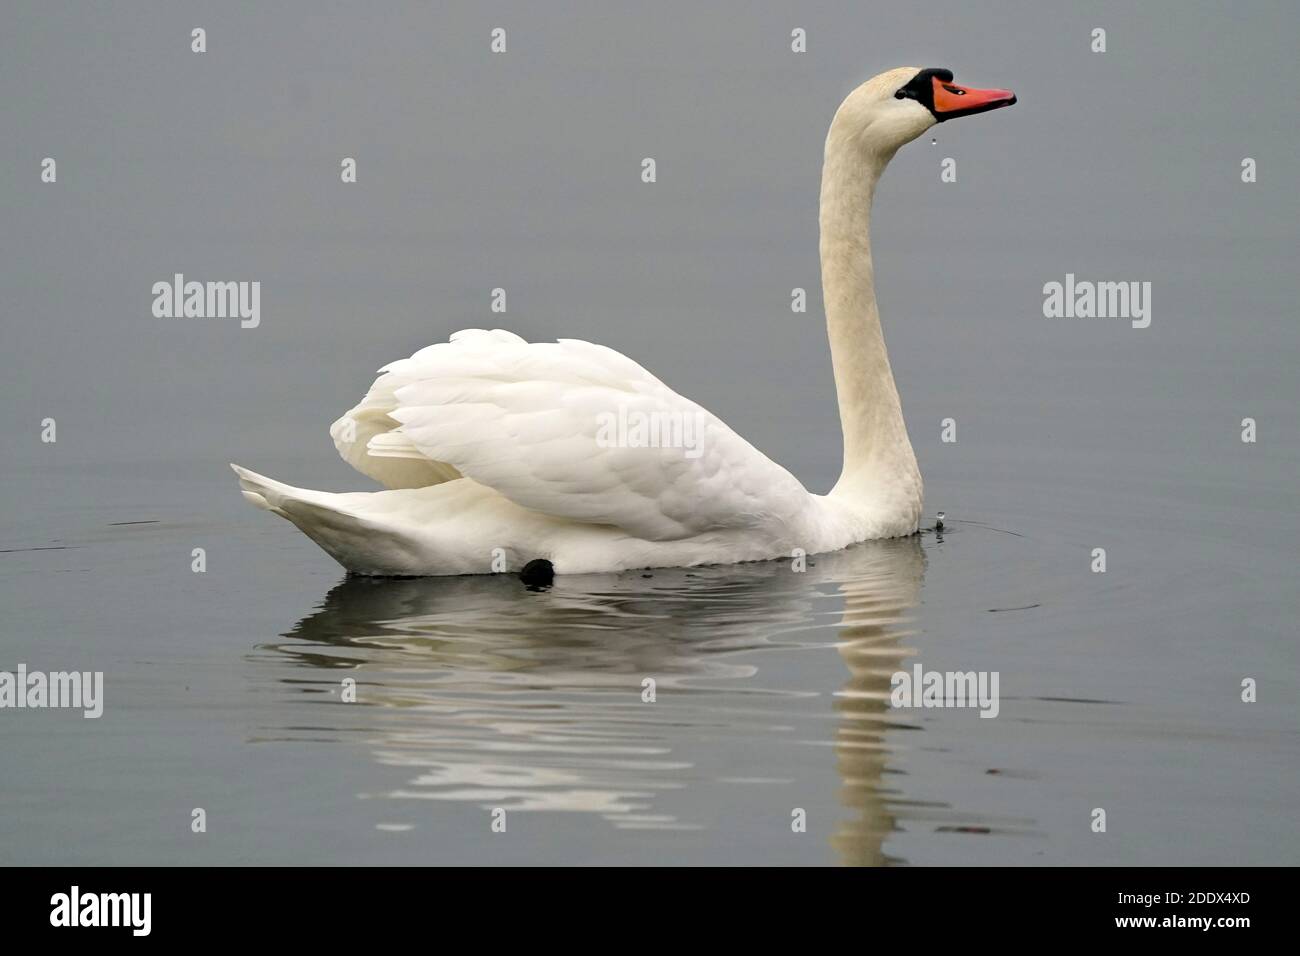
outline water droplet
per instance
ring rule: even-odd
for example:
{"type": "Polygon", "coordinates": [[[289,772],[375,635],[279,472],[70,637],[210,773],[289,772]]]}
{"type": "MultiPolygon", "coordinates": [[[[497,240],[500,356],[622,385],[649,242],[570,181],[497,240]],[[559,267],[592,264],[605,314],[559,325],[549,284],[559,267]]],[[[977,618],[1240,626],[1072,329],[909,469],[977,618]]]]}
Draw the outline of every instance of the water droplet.
{"type": "Polygon", "coordinates": [[[937,145],[937,138],[932,138],[931,141],[931,145],[937,145]]]}

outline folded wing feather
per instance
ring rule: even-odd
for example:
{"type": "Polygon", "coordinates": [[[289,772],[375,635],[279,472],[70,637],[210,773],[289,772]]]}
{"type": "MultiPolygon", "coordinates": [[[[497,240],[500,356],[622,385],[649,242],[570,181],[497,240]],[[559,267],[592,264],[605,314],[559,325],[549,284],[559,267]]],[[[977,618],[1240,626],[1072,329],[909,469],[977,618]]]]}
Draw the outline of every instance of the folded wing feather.
{"type": "Polygon", "coordinates": [[[330,430],[345,461],[389,487],[415,487],[467,476],[527,508],[562,519],[616,526],[648,540],[670,540],[715,530],[751,527],[795,518],[808,498],[802,484],[704,409],[672,391],[640,365],[611,349],[578,340],[531,344],[503,330],[466,330],[384,368],[362,403],[338,421],[330,430]]]}

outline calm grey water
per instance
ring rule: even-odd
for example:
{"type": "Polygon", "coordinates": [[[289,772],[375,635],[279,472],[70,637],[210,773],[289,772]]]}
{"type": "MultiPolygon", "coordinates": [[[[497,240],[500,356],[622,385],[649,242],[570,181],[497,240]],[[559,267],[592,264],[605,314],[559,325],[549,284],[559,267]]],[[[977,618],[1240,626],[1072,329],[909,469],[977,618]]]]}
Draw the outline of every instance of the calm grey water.
{"type": "Polygon", "coordinates": [[[485,21],[468,5],[366,17],[348,5],[229,10],[59,8],[7,7],[0,45],[5,143],[0,152],[4,480],[0,484],[0,668],[104,670],[105,714],[0,710],[0,863],[351,863],[1264,864],[1300,859],[1297,610],[1297,386],[1295,124],[1260,102],[1261,89],[1296,89],[1294,7],[1101,6],[1111,52],[1088,51],[1088,23],[1026,3],[876,22],[858,4],[647,9],[503,7],[512,52],[491,58],[485,21]],[[834,105],[860,79],[903,62],[954,67],[959,81],[1016,89],[1018,107],[945,125],[900,153],[877,195],[875,262],[886,335],[933,512],[948,512],[946,531],[815,557],[804,574],[784,563],[559,579],[550,592],[528,592],[510,578],[353,581],[288,524],[244,504],[227,460],[293,483],[341,491],[368,487],[334,456],[325,428],[363,392],[377,367],[467,325],[500,324],[533,339],[580,336],[619,348],[713,411],[819,492],[837,475],[838,431],[817,287],[815,211],[821,142],[834,105]],[[152,318],[150,287],[174,274],[263,282],[263,325],[152,318]],[[1066,275],[1153,283],[1153,324],[1043,318],[1041,287],[1066,275]],[[890,709],[889,675],[914,666],[999,672],[1001,711],[890,709]],[[209,53],[189,53],[189,28],[207,22],[209,53]],[[360,182],[339,184],[339,157],[357,156],[360,182]],[[809,53],[787,52],[791,25],[809,29],[809,53]],[[488,313],[489,289],[508,288],[510,312],[488,313]],[[809,314],[790,314],[792,287],[810,289],[809,314]],[[59,158],[58,184],[38,182],[45,155],[59,158]],[[659,158],[659,183],[639,183],[645,155],[659,158]],[[1240,182],[1241,157],[1258,158],[1259,182],[1240,182]],[[940,183],[939,161],[957,158],[958,183],[940,183]],[[58,442],[40,442],[42,418],[58,420],[58,442]],[[1240,441],[1242,418],[1258,421],[1258,442],[1240,441]],[[506,833],[491,832],[491,809],[507,809],[506,833]],[[957,442],[940,442],[942,419],[957,420],[957,442]],[[1107,572],[1092,573],[1092,549],[1106,548],[1107,572]],[[191,833],[191,810],[202,807],[208,832],[191,833]],[[1092,809],[1106,810],[1107,832],[1091,832],[1092,809]]]}
{"type": "Polygon", "coordinates": [[[1294,570],[1293,492],[1280,477],[1241,499],[1241,464],[1204,464],[1193,478],[1173,459],[1133,451],[1113,472],[1040,460],[1009,475],[992,456],[955,467],[946,531],[816,557],[802,575],[785,563],[560,579],[550,592],[528,592],[510,577],[378,581],[347,578],[289,525],[243,507],[217,461],[140,463],[92,473],[74,467],[21,470],[6,489],[32,506],[6,533],[6,547],[58,548],[4,553],[5,663],[106,671],[106,714],[96,722],[68,712],[5,712],[0,723],[0,854],[7,863],[398,863],[675,862],[892,863],[1294,863],[1300,843],[1292,811],[1299,800],[1294,570]],[[1002,710],[992,721],[971,710],[890,710],[888,675],[917,661],[932,669],[999,671],[1002,710]],[[1092,546],[1107,547],[1108,572],[1090,572],[1092,546]],[[1239,701],[1239,680],[1258,680],[1259,702],[1239,701]],[[208,833],[190,833],[191,808],[207,810],[208,833]],[[193,574],[188,553],[205,546],[209,571],[193,574]],[[1107,809],[1108,833],[1089,831],[1092,808],[1107,809]],[[507,808],[506,834],[489,830],[493,807],[507,808]],[[358,703],[340,701],[342,678],[357,680],[358,703]],[[790,832],[794,807],[808,812],[808,833],[790,832]],[[643,678],[657,679],[657,702],[641,702],[643,678]]]}

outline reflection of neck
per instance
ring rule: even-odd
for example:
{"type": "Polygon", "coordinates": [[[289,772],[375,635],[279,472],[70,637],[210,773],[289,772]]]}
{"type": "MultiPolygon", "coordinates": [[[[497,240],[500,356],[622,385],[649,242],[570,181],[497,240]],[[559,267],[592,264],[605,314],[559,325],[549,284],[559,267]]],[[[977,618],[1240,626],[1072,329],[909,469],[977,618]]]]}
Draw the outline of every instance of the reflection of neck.
{"type": "Polygon", "coordinates": [[[823,293],[844,444],[843,471],[834,493],[854,495],[869,492],[882,476],[916,475],[916,464],[901,411],[901,405],[887,355],[876,302],[869,232],[871,205],[876,182],[894,153],[864,153],[863,144],[833,127],[826,146],[820,201],[820,247],[823,293]]]}
{"type": "MultiPolygon", "coordinates": [[[[842,623],[835,644],[850,675],[834,699],[837,722],[834,747],[841,784],[839,795],[842,804],[853,812],[837,826],[830,840],[844,865],[883,865],[899,862],[886,851],[884,843],[897,828],[896,807],[901,798],[895,783],[885,783],[892,751],[889,729],[909,722],[907,714],[891,708],[892,676],[912,652],[901,644],[906,612],[917,604],[925,571],[925,555],[917,536],[870,544],[852,564],[850,573],[838,575],[844,602],[842,623]]],[[[834,574],[835,564],[826,569],[834,574]]]]}

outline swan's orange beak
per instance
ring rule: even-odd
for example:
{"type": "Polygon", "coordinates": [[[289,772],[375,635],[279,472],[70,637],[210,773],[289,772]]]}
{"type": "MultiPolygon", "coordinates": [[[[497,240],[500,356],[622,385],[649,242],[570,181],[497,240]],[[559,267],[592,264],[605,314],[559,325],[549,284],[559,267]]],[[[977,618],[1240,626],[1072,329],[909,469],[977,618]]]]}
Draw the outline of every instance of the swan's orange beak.
{"type": "Polygon", "coordinates": [[[997,89],[982,89],[959,86],[938,76],[931,76],[933,102],[932,111],[939,123],[960,116],[971,115],[1011,105],[1017,103],[1017,98],[1011,90],[997,89]]]}

